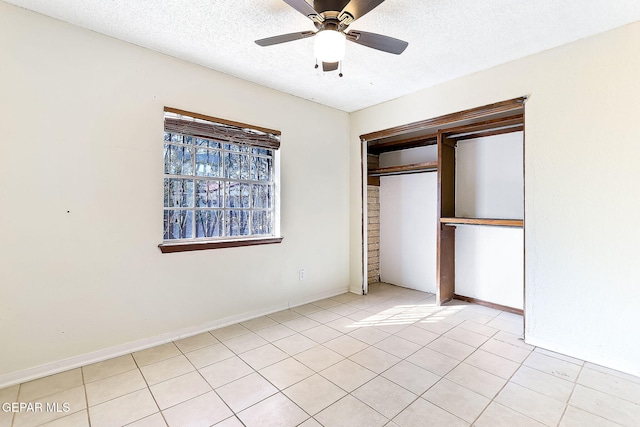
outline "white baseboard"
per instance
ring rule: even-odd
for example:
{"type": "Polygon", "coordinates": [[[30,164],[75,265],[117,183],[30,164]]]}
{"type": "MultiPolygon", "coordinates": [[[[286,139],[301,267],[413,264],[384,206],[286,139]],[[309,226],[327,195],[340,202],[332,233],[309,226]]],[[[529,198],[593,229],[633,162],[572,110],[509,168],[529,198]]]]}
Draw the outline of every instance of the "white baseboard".
{"type": "Polygon", "coordinates": [[[0,389],[62,372],[113,358],[192,336],[205,332],[248,320],[290,308],[349,292],[347,287],[324,292],[300,299],[291,301],[273,306],[211,321],[204,324],[175,331],[96,351],[49,363],[39,366],[7,374],[0,375],[0,389]]]}

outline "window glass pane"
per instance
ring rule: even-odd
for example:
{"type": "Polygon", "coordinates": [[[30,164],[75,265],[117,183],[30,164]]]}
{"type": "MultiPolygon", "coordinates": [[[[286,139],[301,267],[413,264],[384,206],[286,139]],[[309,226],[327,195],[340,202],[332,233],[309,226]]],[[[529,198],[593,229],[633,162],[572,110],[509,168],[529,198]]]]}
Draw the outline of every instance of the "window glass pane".
{"type": "Polygon", "coordinates": [[[220,149],[222,145],[218,142],[213,140],[201,138],[197,138],[196,137],[195,142],[196,145],[204,148],[208,147],[209,148],[220,149]]]}
{"type": "Polygon", "coordinates": [[[174,171],[169,173],[182,174],[183,155],[183,151],[181,146],[171,145],[171,170],[174,171]]]}
{"type": "Polygon", "coordinates": [[[216,177],[222,177],[222,153],[219,151],[210,150],[208,153],[208,164],[210,165],[211,175],[208,176],[216,177]]]}
{"type": "Polygon", "coordinates": [[[272,162],[272,158],[260,158],[258,172],[258,180],[263,181],[269,181],[271,178],[272,162]]]}
{"type": "Polygon", "coordinates": [[[236,182],[227,182],[226,207],[235,208],[249,208],[249,197],[250,185],[248,184],[236,182]]]}
{"type": "Polygon", "coordinates": [[[250,178],[250,171],[249,156],[247,155],[240,155],[240,179],[245,180],[251,179],[250,178]]]}
{"type": "Polygon", "coordinates": [[[201,148],[196,148],[196,165],[195,176],[210,176],[210,168],[208,164],[208,150],[201,148]]]}
{"type": "Polygon", "coordinates": [[[163,206],[166,207],[164,208],[169,207],[170,190],[170,179],[165,178],[164,181],[164,202],[163,206]]]}
{"type": "Polygon", "coordinates": [[[258,181],[267,181],[271,180],[272,158],[252,156],[251,159],[251,170],[250,179],[258,181]]]}
{"type": "Polygon", "coordinates": [[[196,155],[196,176],[222,177],[222,163],[221,154],[219,151],[209,150],[202,148],[198,148],[196,155]]]}
{"type": "Polygon", "coordinates": [[[182,151],[180,146],[165,144],[164,155],[165,169],[165,173],[174,175],[182,173],[182,151]]]}
{"type": "Polygon", "coordinates": [[[223,216],[224,212],[221,210],[200,210],[195,212],[196,218],[196,238],[211,237],[218,237],[222,236],[223,226],[223,216]]]}
{"type": "Polygon", "coordinates": [[[166,192],[167,192],[166,207],[194,207],[193,192],[193,180],[183,179],[176,179],[172,178],[164,181],[168,181],[166,192]]]}
{"type": "Polygon", "coordinates": [[[189,146],[183,146],[182,149],[183,154],[182,157],[183,161],[182,168],[182,175],[193,175],[193,161],[192,157],[193,153],[193,148],[189,146]]]}
{"type": "Polygon", "coordinates": [[[223,190],[224,192],[223,182],[217,181],[210,181],[198,180],[196,183],[196,202],[195,200],[196,207],[206,207],[208,208],[223,207],[223,190]]]}
{"type": "Polygon", "coordinates": [[[170,145],[168,144],[164,144],[164,173],[167,174],[169,173],[169,169],[171,152],[170,145]]]}
{"type": "Polygon", "coordinates": [[[252,208],[271,208],[272,191],[272,187],[270,185],[252,184],[252,208]]]}
{"type": "Polygon", "coordinates": [[[259,165],[258,163],[260,158],[259,157],[251,156],[250,173],[250,180],[257,181],[258,179],[258,173],[259,165]]]}
{"type": "Polygon", "coordinates": [[[249,210],[227,210],[226,213],[226,236],[238,236],[249,235],[249,210]]]}
{"type": "MultiPolygon", "coordinates": [[[[164,132],[163,220],[164,224],[164,240],[223,239],[256,235],[273,235],[275,214],[274,209],[275,190],[273,178],[274,150],[267,148],[253,146],[245,140],[235,140],[232,133],[227,135],[223,130],[219,137],[200,137],[189,134],[164,132]]],[[[165,119],[176,114],[165,113],[165,119]]]]}
{"type": "Polygon", "coordinates": [[[271,150],[265,148],[253,147],[252,149],[252,153],[254,154],[271,155],[272,155],[271,150]]]}
{"type": "Polygon", "coordinates": [[[214,151],[210,151],[204,148],[198,148],[196,151],[196,176],[215,176],[219,177],[222,172],[222,167],[220,157],[220,153],[214,151]]]}
{"type": "Polygon", "coordinates": [[[252,234],[259,235],[272,234],[271,219],[271,211],[252,211],[252,234]]]}
{"type": "Polygon", "coordinates": [[[240,155],[233,153],[225,153],[225,177],[231,179],[240,179],[240,155]]]}
{"type": "Polygon", "coordinates": [[[164,232],[163,237],[164,240],[167,240],[171,238],[175,238],[176,237],[171,237],[170,228],[170,216],[173,211],[165,210],[164,209],[163,222],[163,228],[164,232]]]}
{"type": "Polygon", "coordinates": [[[192,238],[193,236],[193,212],[184,210],[164,210],[164,239],[166,240],[192,238]]]}

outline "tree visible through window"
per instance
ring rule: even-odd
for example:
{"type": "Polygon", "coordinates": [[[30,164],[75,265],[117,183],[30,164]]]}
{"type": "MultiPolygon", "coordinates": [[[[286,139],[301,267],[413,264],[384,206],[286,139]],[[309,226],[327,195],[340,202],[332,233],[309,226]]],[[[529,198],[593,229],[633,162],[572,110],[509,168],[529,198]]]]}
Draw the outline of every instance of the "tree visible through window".
{"type": "Polygon", "coordinates": [[[235,123],[210,121],[177,113],[165,108],[164,157],[164,242],[173,242],[231,240],[274,236],[276,231],[276,219],[275,204],[276,190],[275,173],[276,151],[279,147],[279,133],[272,133],[235,123]]]}

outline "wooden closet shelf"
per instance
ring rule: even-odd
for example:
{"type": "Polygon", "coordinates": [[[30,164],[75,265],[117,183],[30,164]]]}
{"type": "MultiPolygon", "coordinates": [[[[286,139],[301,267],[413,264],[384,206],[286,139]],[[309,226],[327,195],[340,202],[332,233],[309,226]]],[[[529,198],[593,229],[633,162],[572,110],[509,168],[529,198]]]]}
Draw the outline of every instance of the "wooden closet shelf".
{"type": "Polygon", "coordinates": [[[473,218],[457,218],[441,218],[440,220],[441,224],[454,226],[457,225],[486,225],[491,226],[514,227],[523,227],[525,221],[517,219],[495,219],[473,218]]]}
{"type": "Polygon", "coordinates": [[[416,173],[437,171],[437,162],[426,162],[422,163],[388,167],[371,169],[367,172],[369,176],[377,176],[394,175],[416,173]]]}

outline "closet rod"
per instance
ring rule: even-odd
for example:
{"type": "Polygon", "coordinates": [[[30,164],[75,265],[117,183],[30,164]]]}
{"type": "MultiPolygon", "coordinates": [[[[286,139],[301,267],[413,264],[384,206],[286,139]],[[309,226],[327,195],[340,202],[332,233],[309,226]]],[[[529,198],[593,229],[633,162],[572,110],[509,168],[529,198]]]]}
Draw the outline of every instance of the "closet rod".
{"type": "Polygon", "coordinates": [[[437,171],[437,162],[424,162],[426,163],[421,163],[397,166],[388,167],[372,169],[368,171],[368,176],[381,176],[396,175],[418,173],[430,172],[437,171]]]}

